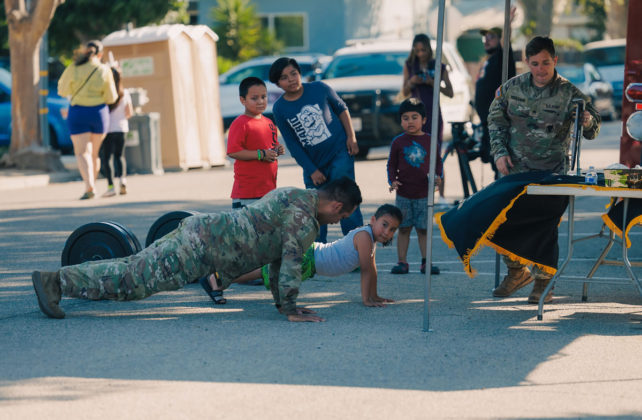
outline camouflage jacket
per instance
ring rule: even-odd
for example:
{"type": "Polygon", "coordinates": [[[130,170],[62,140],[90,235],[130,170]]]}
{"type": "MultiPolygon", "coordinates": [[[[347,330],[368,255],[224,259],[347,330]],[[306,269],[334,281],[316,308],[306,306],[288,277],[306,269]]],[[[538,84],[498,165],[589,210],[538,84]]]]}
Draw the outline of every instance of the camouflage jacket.
{"type": "Polygon", "coordinates": [[[588,139],[593,139],[598,135],[601,118],[590,102],[589,98],[584,95],[570,82],[556,73],[551,83],[541,88],[535,86],[532,82],[531,72],[512,78],[499,88],[489,110],[488,120],[490,133],[491,151],[495,160],[503,156],[509,155],[514,165],[511,173],[538,170],[550,170],[561,173],[566,172],[568,164],[567,156],[574,122],[574,109],[573,99],[580,98],[585,101],[585,109],[593,116],[591,127],[583,129],[583,136],[588,139]]]}
{"type": "Polygon", "coordinates": [[[207,242],[211,244],[212,262],[226,288],[234,278],[267,264],[271,264],[270,271],[276,275],[270,277],[272,295],[277,307],[285,314],[296,314],[295,306],[301,280],[301,266],[304,254],[317,236],[320,228],[317,218],[318,195],[316,190],[306,190],[288,187],[275,189],[267,194],[260,200],[240,210],[205,215],[201,217],[214,218],[203,225],[209,230],[204,234],[211,236],[207,242]]]}

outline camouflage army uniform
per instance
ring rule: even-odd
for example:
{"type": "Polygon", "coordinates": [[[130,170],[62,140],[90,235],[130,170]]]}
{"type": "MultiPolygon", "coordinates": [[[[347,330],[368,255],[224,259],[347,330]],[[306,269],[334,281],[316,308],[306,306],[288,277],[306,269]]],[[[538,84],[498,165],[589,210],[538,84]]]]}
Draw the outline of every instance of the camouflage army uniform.
{"type": "MultiPolygon", "coordinates": [[[[590,102],[589,98],[584,95],[570,82],[556,73],[551,82],[545,86],[540,88],[532,84],[532,73],[528,72],[512,78],[500,87],[490,107],[488,119],[491,142],[491,152],[495,159],[509,155],[514,167],[508,169],[511,174],[531,171],[548,170],[559,173],[566,173],[568,169],[568,152],[573,128],[575,106],[572,99],[580,98],[585,101],[585,109],[593,116],[591,126],[583,129],[583,136],[588,139],[594,139],[600,131],[600,116],[590,102]]],[[[531,272],[534,279],[548,279],[552,277],[535,266],[531,272]]],[[[509,268],[520,269],[523,265],[505,256],[504,261],[509,268]]]]}
{"type": "Polygon", "coordinates": [[[101,261],[93,261],[61,268],[60,275],[63,295],[80,298],[126,300],[142,299],[158,292],[179,289],[187,283],[216,271],[224,288],[228,288],[234,278],[270,262],[271,291],[277,306],[285,314],[296,314],[295,305],[301,280],[301,267],[303,256],[318,234],[319,224],[316,218],[318,201],[317,191],[292,188],[279,188],[267,194],[260,200],[242,209],[228,212],[195,215],[184,219],[176,230],[161,238],[137,254],[123,258],[101,261]]]}
{"type": "Polygon", "coordinates": [[[508,170],[512,173],[516,173],[541,170],[549,170],[559,173],[566,173],[568,168],[568,152],[574,121],[573,112],[575,108],[571,100],[578,98],[584,99],[586,110],[593,116],[591,127],[583,129],[583,136],[588,139],[593,139],[597,136],[600,126],[600,116],[590,102],[589,98],[584,95],[570,82],[556,73],[551,83],[541,88],[535,86],[532,82],[531,72],[512,78],[499,88],[495,98],[490,107],[488,119],[491,142],[491,152],[495,159],[509,155],[514,166],[508,170]]]}

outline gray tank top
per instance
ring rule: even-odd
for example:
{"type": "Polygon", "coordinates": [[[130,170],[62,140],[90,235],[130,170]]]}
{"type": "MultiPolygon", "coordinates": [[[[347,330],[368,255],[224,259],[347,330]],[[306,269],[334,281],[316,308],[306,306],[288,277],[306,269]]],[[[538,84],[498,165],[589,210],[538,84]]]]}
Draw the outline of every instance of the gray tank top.
{"type": "Polygon", "coordinates": [[[372,256],[376,250],[371,226],[367,225],[352,230],[347,235],[340,239],[331,243],[326,244],[320,243],[315,243],[314,256],[316,273],[325,276],[336,276],[348,273],[359,267],[359,256],[353,242],[355,234],[365,230],[369,235],[373,242],[372,256]]]}

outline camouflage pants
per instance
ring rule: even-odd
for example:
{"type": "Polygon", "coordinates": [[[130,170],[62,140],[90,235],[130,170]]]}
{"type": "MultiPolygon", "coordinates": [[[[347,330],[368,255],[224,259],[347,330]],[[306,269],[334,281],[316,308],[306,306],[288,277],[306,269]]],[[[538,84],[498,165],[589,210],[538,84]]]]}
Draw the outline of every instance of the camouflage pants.
{"type": "Polygon", "coordinates": [[[179,227],[137,254],[122,258],[99,261],[92,261],[72,266],[62,267],[60,271],[62,292],[65,296],[98,300],[102,299],[121,300],[131,300],[142,299],[161,291],[177,290],[186,284],[214,271],[207,245],[206,235],[207,227],[200,217],[188,217],[182,221],[179,227]]]}

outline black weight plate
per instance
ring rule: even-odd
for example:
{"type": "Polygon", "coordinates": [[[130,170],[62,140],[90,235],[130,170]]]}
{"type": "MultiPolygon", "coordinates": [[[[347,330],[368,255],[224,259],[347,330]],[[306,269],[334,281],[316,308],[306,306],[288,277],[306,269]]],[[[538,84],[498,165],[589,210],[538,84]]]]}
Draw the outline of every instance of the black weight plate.
{"type": "Polygon", "coordinates": [[[177,228],[181,221],[185,218],[194,215],[199,214],[199,212],[186,210],[186,211],[181,210],[179,211],[173,211],[162,216],[153,223],[148,232],[145,243],[145,247],[147,247],[152,243],[177,228]]]}
{"type": "Polygon", "coordinates": [[[126,226],[117,222],[111,221],[107,222],[116,226],[126,233],[130,241],[131,247],[135,250],[134,253],[138,253],[142,248],[140,243],[135,234],[126,226]]]}
{"type": "Polygon", "coordinates": [[[96,222],[84,225],[76,229],[69,237],[66,242],[62,253],[61,262],[62,266],[78,264],[87,261],[107,259],[124,257],[137,253],[141,249],[140,244],[134,234],[126,227],[116,222],[96,222]]]}

